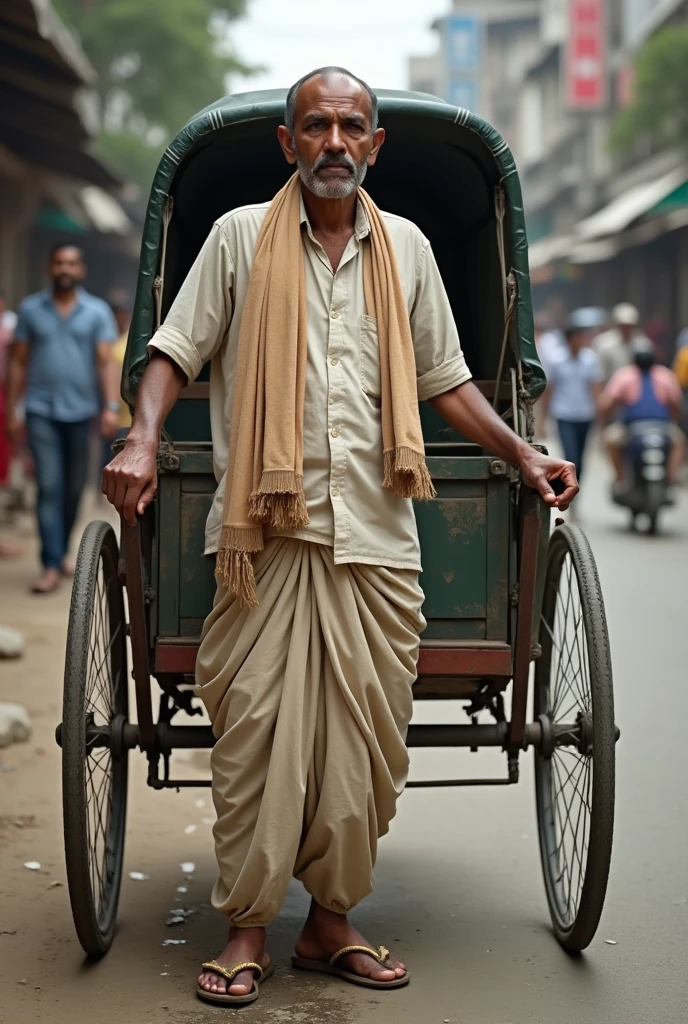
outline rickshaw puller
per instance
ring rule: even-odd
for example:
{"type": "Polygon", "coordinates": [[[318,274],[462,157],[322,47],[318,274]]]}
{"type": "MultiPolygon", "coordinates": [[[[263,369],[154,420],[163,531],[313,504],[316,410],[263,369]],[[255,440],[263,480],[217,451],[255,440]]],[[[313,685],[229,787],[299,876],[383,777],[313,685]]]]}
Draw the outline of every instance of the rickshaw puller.
{"type": "Polygon", "coordinates": [[[292,875],[300,879],[313,899],[293,963],[378,988],[400,987],[410,979],[405,967],[382,947],[374,951],[349,923],[346,914],[371,891],[378,837],[386,833],[407,777],[406,731],[410,720],[420,633],[424,627],[418,541],[412,499],[431,496],[417,401],[427,399],[456,430],[516,466],[552,507],[566,508],[578,489],[573,465],[537,453],[506,426],[470,381],[448,300],[428,242],[413,223],[378,210],[360,186],[384,143],[375,96],[365,84],[341,69],[320,69],[292,87],[278,141],[296,173],[272,202],[231,211],[217,221],[161,327],[151,341],[151,360],[139,387],[134,422],[124,450],[105,471],[104,491],[129,523],[152,501],[156,487],[156,458],[161,426],[184,385],[210,360],[213,449],[218,489],[207,524],[206,554],[216,554],[218,585],[214,608],[205,624],[197,662],[197,682],[217,737],[211,760],[217,822],[214,830],[219,876],[211,899],[230,922],[229,944],[217,960],[204,965],[197,990],[200,997],[221,1003],[251,1002],[271,964],[265,946],[265,927],[279,913],[292,875]],[[558,498],[549,483],[557,477],[566,487],[558,498]]]}

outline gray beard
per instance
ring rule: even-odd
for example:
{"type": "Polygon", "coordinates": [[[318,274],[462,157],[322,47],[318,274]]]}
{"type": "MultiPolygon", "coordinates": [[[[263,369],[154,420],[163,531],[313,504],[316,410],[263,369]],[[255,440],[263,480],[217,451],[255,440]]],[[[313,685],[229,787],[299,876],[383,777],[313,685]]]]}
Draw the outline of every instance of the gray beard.
{"type": "Polygon", "coordinates": [[[297,162],[297,167],[303,184],[315,195],[320,198],[331,199],[342,199],[352,194],[363,182],[366,176],[368,167],[366,161],[354,170],[348,179],[332,178],[326,181],[321,179],[313,170],[305,164],[299,155],[297,162]]]}

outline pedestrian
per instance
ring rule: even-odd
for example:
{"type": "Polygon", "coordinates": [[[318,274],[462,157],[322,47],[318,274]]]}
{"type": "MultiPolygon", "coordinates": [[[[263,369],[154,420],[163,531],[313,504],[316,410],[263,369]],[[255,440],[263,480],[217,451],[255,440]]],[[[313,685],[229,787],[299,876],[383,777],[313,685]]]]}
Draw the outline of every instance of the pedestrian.
{"type": "Polygon", "coordinates": [[[206,554],[216,554],[218,586],[214,607],[204,626],[196,679],[217,739],[211,757],[218,878],[211,901],[229,922],[229,944],[216,960],[204,963],[196,994],[214,1003],[252,1002],[270,966],[264,930],[279,912],[293,874],[313,898],[293,964],[384,990],[407,984],[410,974],[383,946],[376,950],[348,923],[347,913],[371,891],[378,837],[386,833],[408,773],[406,742],[422,619],[418,538],[412,501],[434,493],[425,463],[418,402],[427,398],[454,428],[516,466],[552,506],[565,507],[577,491],[573,466],[538,453],[509,429],[471,381],[448,301],[429,243],[413,223],[379,210],[360,186],[386,138],[377,121],[377,99],[368,86],[344,69],[326,68],[305,76],[290,90],[278,139],[287,162],[298,170],[272,201],[231,211],[217,221],[150,346],[151,358],[138,390],[133,424],[123,450],[104,472],[104,491],[129,523],[152,501],[156,486],[156,457],[162,424],[182,389],[209,359],[213,450],[219,485],[207,523],[206,554]],[[549,480],[564,482],[562,497],[555,497],[549,480]]]}
{"type": "Polygon", "coordinates": [[[596,404],[601,388],[600,383],[602,375],[599,359],[590,344],[593,327],[588,309],[582,309],[572,313],[564,331],[564,344],[551,355],[545,366],[551,393],[549,409],[556,422],[565,458],[575,465],[579,481],[582,476],[584,454],[588,436],[596,415],[596,404]]]}
{"type": "Polygon", "coordinates": [[[24,391],[27,437],[37,479],[37,514],[43,571],[32,587],[33,593],[48,594],[58,587],[61,576],[71,572],[67,557],[69,542],[88,472],[89,433],[91,420],[99,415],[102,435],[113,436],[117,429],[119,410],[119,383],[111,354],[111,343],[118,337],[115,323],[108,305],[82,288],[86,270],[82,249],[71,243],[60,243],[51,249],[48,265],[50,287],[26,298],[20,305],[8,370],[6,424],[11,439],[19,436],[22,426],[17,410],[24,391]]]}
{"type": "Polygon", "coordinates": [[[640,327],[640,315],[638,309],[629,302],[623,302],[616,305],[612,311],[613,326],[608,330],[598,335],[595,341],[595,350],[599,358],[602,370],[602,380],[605,385],[616,371],[633,363],[633,342],[650,342],[640,327]]]}

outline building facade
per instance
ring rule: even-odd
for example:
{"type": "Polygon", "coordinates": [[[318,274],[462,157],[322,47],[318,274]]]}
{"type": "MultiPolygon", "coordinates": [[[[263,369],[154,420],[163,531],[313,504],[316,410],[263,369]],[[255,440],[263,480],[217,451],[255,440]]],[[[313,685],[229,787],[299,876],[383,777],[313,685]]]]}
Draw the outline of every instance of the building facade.
{"type": "Polygon", "coordinates": [[[437,53],[427,57],[411,57],[409,64],[409,80],[411,89],[436,95],[457,106],[468,108],[492,123],[505,137],[518,156],[519,142],[518,92],[526,70],[537,52],[539,45],[541,0],[454,0],[446,15],[436,20],[433,26],[439,41],[437,53]]]}

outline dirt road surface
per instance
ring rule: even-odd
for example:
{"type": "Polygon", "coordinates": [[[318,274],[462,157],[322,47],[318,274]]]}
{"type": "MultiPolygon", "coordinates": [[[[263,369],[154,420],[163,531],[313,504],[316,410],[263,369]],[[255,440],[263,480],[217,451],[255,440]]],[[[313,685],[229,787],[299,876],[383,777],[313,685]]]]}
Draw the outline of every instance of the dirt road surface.
{"type": "MultiPolygon", "coordinates": [[[[295,884],[269,944],[278,969],[255,1006],[240,1012],[243,1021],[266,1024],[683,1024],[688,1008],[688,798],[685,724],[688,718],[686,623],[688,564],[688,503],[685,492],[678,508],[666,518],[667,536],[655,539],[631,537],[622,530],[622,518],[601,497],[600,467],[593,465],[582,512],[601,566],[614,647],[620,743],[616,845],[607,907],[597,939],[584,958],[570,959],[558,948],[550,932],[539,865],[530,755],[523,757],[522,785],[512,788],[408,791],[381,851],[376,892],[356,913],[355,922],[373,943],[384,942],[403,957],[414,974],[410,989],[381,994],[298,974],[287,965],[307,900],[295,884]]],[[[0,752],[0,1019],[8,1024],[140,1024],[197,1024],[233,1018],[233,1012],[201,1005],[192,995],[198,964],[221,949],[224,924],[207,905],[214,872],[211,839],[212,808],[208,789],[158,793],[146,788],[143,758],[131,754],[126,864],[117,935],[111,954],[95,965],[85,963],[74,935],[63,864],[59,751],[53,737],[60,710],[68,589],[45,599],[26,595],[34,564],[33,542],[27,538],[27,557],[0,565],[0,621],[25,631],[29,647],[22,661],[0,664],[0,698],[24,702],[34,721],[33,739],[0,752]],[[196,909],[184,927],[165,925],[171,908],[196,909]],[[179,864],[193,860],[195,872],[185,881],[179,864]],[[150,876],[144,882],[129,879],[131,870],[150,876]],[[40,861],[38,872],[24,868],[26,861],[40,861]],[[184,945],[162,946],[171,938],[184,940],[184,945]]],[[[420,751],[413,754],[413,777],[504,771],[499,755],[420,751]]],[[[177,754],[176,772],[207,778],[207,754],[177,754]]],[[[459,708],[419,707],[419,720],[452,720],[459,708]]]]}

